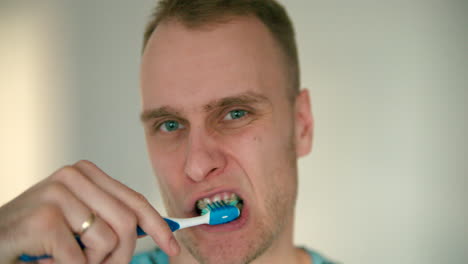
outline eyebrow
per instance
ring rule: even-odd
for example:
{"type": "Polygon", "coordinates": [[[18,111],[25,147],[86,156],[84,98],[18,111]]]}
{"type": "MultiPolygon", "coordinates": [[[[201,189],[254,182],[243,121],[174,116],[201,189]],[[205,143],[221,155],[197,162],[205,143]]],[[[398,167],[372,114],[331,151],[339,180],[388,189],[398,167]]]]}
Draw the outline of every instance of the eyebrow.
{"type": "Polygon", "coordinates": [[[238,95],[232,96],[227,97],[213,101],[204,106],[204,110],[208,112],[209,111],[215,108],[221,108],[236,105],[262,104],[270,103],[270,100],[266,97],[260,94],[252,92],[246,92],[248,93],[243,93],[238,95]]]}
{"type": "Polygon", "coordinates": [[[144,123],[150,120],[155,119],[172,116],[180,116],[180,113],[175,109],[169,106],[164,106],[159,108],[146,110],[142,112],[140,116],[140,120],[144,123]]]}
{"type": "MultiPolygon", "coordinates": [[[[216,108],[221,108],[236,105],[268,104],[272,105],[271,102],[266,96],[253,92],[248,92],[233,96],[231,96],[215,100],[207,104],[203,107],[204,111],[208,112],[216,108]]],[[[181,113],[172,107],[170,106],[163,106],[158,108],[146,110],[141,113],[140,118],[143,123],[153,119],[157,119],[170,116],[181,116],[181,113]]]]}

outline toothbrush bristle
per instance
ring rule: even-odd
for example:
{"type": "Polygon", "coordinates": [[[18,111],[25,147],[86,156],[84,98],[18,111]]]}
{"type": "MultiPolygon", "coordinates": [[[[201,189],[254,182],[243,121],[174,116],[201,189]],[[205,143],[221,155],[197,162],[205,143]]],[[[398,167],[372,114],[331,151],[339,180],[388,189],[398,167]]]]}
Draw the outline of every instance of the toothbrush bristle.
{"type": "Polygon", "coordinates": [[[215,225],[227,223],[232,221],[238,218],[240,214],[240,211],[236,206],[228,204],[223,201],[218,201],[207,205],[209,209],[210,215],[210,220],[209,224],[211,225],[215,225]]]}

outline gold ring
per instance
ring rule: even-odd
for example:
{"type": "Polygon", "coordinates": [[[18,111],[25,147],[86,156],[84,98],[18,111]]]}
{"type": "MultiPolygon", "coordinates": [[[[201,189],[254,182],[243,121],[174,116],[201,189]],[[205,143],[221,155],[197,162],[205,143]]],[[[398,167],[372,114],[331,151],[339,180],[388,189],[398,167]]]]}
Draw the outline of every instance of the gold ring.
{"type": "Polygon", "coordinates": [[[79,234],[80,236],[84,234],[91,226],[94,222],[96,217],[94,213],[91,213],[88,219],[82,223],[81,228],[79,234]]]}

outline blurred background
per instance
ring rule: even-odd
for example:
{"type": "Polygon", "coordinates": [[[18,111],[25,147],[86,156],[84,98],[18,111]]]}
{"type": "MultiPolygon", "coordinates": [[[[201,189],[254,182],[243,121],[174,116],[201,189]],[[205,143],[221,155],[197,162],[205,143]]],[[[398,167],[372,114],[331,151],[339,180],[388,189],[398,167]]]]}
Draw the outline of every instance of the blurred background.
{"type": "MultiPolygon", "coordinates": [[[[296,241],[344,263],[468,263],[468,139],[468,79],[468,2],[463,0],[349,1],[283,0],[296,27],[302,71],[302,85],[310,89],[315,120],[315,136],[312,154],[300,160],[300,189],[296,221],[296,241]]],[[[159,210],[163,211],[152,171],[146,155],[143,131],[138,118],[140,107],[138,88],[138,77],[142,32],[154,5],[152,0],[128,1],[0,0],[0,204],[4,204],[63,165],[70,164],[80,159],[89,159],[97,164],[109,174],[145,195],[159,210]]],[[[138,251],[153,247],[151,240],[139,240],[138,251]]]]}

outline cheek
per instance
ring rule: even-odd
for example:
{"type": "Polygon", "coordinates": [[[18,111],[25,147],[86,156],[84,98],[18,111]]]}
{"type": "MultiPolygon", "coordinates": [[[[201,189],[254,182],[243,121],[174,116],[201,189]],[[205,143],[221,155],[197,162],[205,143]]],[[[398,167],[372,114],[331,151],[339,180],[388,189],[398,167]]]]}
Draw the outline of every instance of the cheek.
{"type": "Polygon", "coordinates": [[[172,175],[176,173],[180,173],[180,169],[181,167],[179,163],[183,162],[179,145],[172,144],[165,144],[159,141],[153,136],[147,137],[148,150],[154,171],[157,176],[168,176],[172,175]]]}
{"type": "Polygon", "coordinates": [[[180,191],[183,184],[183,177],[180,176],[183,175],[183,166],[180,164],[183,160],[179,153],[173,150],[169,151],[154,142],[149,142],[148,147],[149,147],[148,151],[150,156],[152,167],[158,181],[160,188],[159,188],[165,200],[175,201],[178,196],[176,192],[178,190],[180,191]]]}
{"type": "Polygon", "coordinates": [[[264,148],[262,145],[263,141],[261,129],[255,128],[251,128],[237,133],[228,135],[223,137],[221,145],[225,146],[225,152],[234,157],[241,165],[245,165],[250,163],[254,164],[258,162],[258,158],[264,148]]]}
{"type": "Polygon", "coordinates": [[[227,146],[231,155],[251,181],[252,184],[259,185],[258,181],[262,182],[266,181],[271,173],[273,173],[275,167],[275,163],[279,162],[282,163],[280,159],[284,159],[281,155],[284,151],[284,147],[282,147],[280,141],[285,141],[278,134],[273,132],[274,130],[269,126],[257,126],[257,127],[249,129],[235,135],[230,135],[227,139],[223,140],[223,145],[227,146]]]}
{"type": "Polygon", "coordinates": [[[232,151],[233,155],[246,174],[253,188],[262,194],[270,192],[272,183],[286,189],[290,187],[294,186],[295,162],[296,159],[294,149],[293,136],[293,130],[281,124],[276,125],[272,122],[264,126],[259,126],[254,129],[247,130],[235,137],[230,137],[228,145],[232,151]]]}

